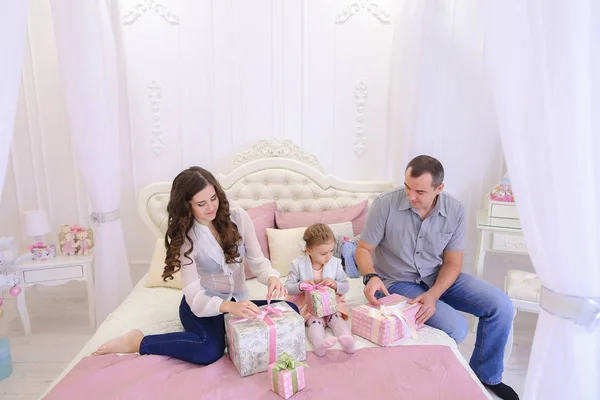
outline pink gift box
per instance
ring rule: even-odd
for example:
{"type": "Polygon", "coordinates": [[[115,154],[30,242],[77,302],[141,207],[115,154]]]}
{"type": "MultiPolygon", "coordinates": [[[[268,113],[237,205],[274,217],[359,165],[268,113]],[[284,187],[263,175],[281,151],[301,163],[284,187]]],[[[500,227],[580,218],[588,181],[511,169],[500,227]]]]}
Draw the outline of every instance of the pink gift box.
{"type": "Polygon", "coordinates": [[[404,337],[412,337],[416,340],[416,330],[421,328],[424,324],[416,325],[415,318],[418,311],[421,307],[421,304],[408,304],[408,298],[395,294],[380,299],[382,305],[378,306],[367,304],[357,307],[352,310],[352,332],[377,344],[385,346],[394,342],[404,337]]]}
{"type": "Polygon", "coordinates": [[[322,284],[312,285],[305,283],[300,283],[299,288],[305,292],[306,300],[309,312],[313,315],[318,318],[334,314],[337,312],[337,297],[335,291],[328,287],[320,285],[322,284]]]}
{"type": "Polygon", "coordinates": [[[287,399],[305,387],[304,366],[297,366],[293,371],[285,369],[277,371],[272,371],[276,364],[275,362],[269,365],[268,375],[270,382],[270,389],[285,399],[287,399]]]}
{"type": "Polygon", "coordinates": [[[56,246],[51,244],[52,245],[44,245],[40,243],[34,244],[36,245],[29,246],[30,251],[32,260],[45,261],[56,257],[56,246]]]}

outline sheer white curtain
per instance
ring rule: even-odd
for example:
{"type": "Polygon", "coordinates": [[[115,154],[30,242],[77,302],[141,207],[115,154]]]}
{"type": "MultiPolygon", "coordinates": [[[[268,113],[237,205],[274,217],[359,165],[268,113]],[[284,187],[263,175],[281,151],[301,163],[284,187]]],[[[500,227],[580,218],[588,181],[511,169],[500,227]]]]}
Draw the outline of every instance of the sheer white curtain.
{"type": "MultiPolygon", "coordinates": [[[[464,203],[469,211],[469,243],[476,243],[476,212],[480,209],[485,193],[489,192],[497,182],[502,172],[502,151],[493,112],[492,100],[486,85],[483,64],[483,24],[481,20],[481,5],[477,2],[426,0],[404,0],[393,23],[394,30],[392,56],[389,107],[389,147],[390,173],[395,183],[401,185],[404,181],[404,168],[411,158],[420,154],[427,154],[440,159],[446,170],[446,189],[464,203]]],[[[475,258],[470,247],[464,261],[469,265],[475,258]]]]}
{"type": "Polygon", "coordinates": [[[525,388],[525,399],[560,399],[597,400],[600,396],[600,110],[600,4],[595,0],[581,0],[570,2],[539,0],[503,0],[488,2],[485,16],[487,32],[486,53],[503,145],[531,258],[545,288],[541,301],[542,310],[537,325],[525,388]]]}
{"type": "Polygon", "coordinates": [[[8,162],[9,152],[12,138],[20,84],[26,35],[27,1],[20,1],[0,2],[0,199],[2,198],[3,188],[8,162]]]}
{"type": "Polygon", "coordinates": [[[65,95],[75,153],[90,199],[93,210],[103,222],[94,227],[96,244],[95,255],[95,276],[96,318],[99,323],[115,309],[132,289],[130,271],[118,209],[121,195],[120,175],[121,171],[118,114],[117,68],[115,44],[106,1],[51,0],[60,71],[65,89],[65,95]]]}

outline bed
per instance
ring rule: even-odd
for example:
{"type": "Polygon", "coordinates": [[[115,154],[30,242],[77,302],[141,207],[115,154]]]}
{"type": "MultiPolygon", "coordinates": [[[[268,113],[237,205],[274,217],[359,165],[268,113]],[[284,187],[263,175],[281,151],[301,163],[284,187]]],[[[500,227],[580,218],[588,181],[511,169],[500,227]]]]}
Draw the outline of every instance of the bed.
{"type": "MultiPolygon", "coordinates": [[[[366,200],[370,203],[377,195],[394,187],[390,182],[369,182],[347,181],[325,174],[321,165],[315,156],[308,154],[289,141],[260,141],[249,150],[238,154],[225,172],[215,175],[225,190],[232,205],[247,209],[275,201],[278,210],[284,212],[311,212],[337,209],[350,206],[366,200]]],[[[104,342],[135,328],[141,329],[145,334],[151,334],[183,330],[178,315],[178,306],[182,295],[180,290],[162,287],[146,287],[148,277],[144,276],[136,285],[131,293],[117,309],[107,317],[90,340],[51,385],[46,394],[50,398],[59,398],[56,393],[68,393],[69,376],[73,376],[78,368],[81,377],[81,365],[92,357],[87,357],[104,342]]],[[[410,346],[405,349],[419,349],[414,346],[425,346],[449,349],[456,364],[455,370],[468,378],[471,392],[477,391],[476,398],[491,399],[459,351],[454,341],[442,331],[425,326],[420,330],[416,340],[408,338],[399,341],[393,346],[410,346]]],[[[157,182],[144,187],[139,193],[138,200],[140,217],[158,239],[163,238],[166,221],[166,208],[171,182],[157,182]]],[[[366,303],[361,279],[350,279],[351,289],[346,298],[351,307],[366,303]]],[[[246,281],[252,298],[264,298],[266,289],[253,278],[246,281]]],[[[367,350],[378,351],[378,346],[360,337],[356,337],[358,350],[355,355],[367,350]]],[[[329,364],[335,364],[336,354],[341,352],[330,351],[329,364]]],[[[153,398],[147,393],[138,398],[153,398]]],[[[311,399],[321,398],[313,392],[311,399]]],[[[345,365],[352,360],[344,357],[345,365]]],[[[126,398],[115,393],[114,398],[126,398]]],[[[255,398],[272,398],[261,395],[255,398]]],[[[158,242],[156,252],[161,252],[158,242]]],[[[312,349],[307,342],[307,351],[312,349]]],[[[216,398],[214,394],[205,398],[216,398]]],[[[333,349],[340,349],[338,344],[333,349]]]]}

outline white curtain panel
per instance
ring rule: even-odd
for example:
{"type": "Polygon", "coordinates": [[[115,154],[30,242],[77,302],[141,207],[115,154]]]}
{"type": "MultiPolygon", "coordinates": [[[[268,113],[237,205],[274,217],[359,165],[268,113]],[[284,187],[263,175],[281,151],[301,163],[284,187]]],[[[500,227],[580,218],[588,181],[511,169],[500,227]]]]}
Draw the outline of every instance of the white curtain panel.
{"type": "Polygon", "coordinates": [[[95,278],[96,318],[99,323],[121,303],[131,290],[132,285],[121,220],[114,217],[118,214],[121,192],[120,136],[118,120],[117,71],[115,44],[106,1],[52,0],[51,4],[58,51],[59,67],[65,89],[65,95],[74,149],[94,212],[112,221],[101,223],[93,227],[96,244],[95,253],[95,278]]]}
{"type": "Polygon", "coordinates": [[[485,13],[487,33],[486,54],[500,131],[524,233],[535,269],[547,290],[541,301],[542,308],[535,334],[525,388],[525,399],[551,400],[556,399],[596,400],[600,398],[600,112],[600,4],[595,0],[561,1],[533,0],[487,1],[485,13]]]}
{"type": "Polygon", "coordinates": [[[5,1],[0,3],[0,199],[2,198],[3,188],[8,164],[8,160],[14,126],[15,116],[17,106],[26,37],[27,3],[25,0],[19,1],[5,1]]]}
{"type": "Polygon", "coordinates": [[[388,114],[389,118],[390,142],[388,158],[390,162],[390,173],[395,184],[403,185],[406,164],[414,157],[420,154],[427,154],[436,157],[443,163],[446,173],[446,190],[463,202],[469,213],[468,247],[464,263],[471,264],[474,258],[473,247],[477,241],[476,215],[486,194],[491,191],[502,174],[503,156],[490,94],[485,78],[483,60],[483,24],[481,17],[482,7],[478,1],[469,2],[430,0],[408,0],[402,2],[393,24],[394,29],[388,114]]]}

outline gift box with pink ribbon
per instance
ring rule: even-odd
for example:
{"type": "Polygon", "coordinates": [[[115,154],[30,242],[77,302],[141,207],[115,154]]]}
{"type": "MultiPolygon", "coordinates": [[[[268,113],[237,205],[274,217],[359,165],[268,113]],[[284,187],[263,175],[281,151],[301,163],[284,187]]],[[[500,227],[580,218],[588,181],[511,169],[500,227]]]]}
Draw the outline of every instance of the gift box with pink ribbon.
{"type": "Polygon", "coordinates": [[[305,381],[304,368],[309,366],[305,363],[297,361],[287,353],[284,353],[276,362],[269,365],[269,370],[268,374],[270,383],[271,390],[285,399],[287,399],[305,387],[305,381]]]}
{"type": "Polygon", "coordinates": [[[313,285],[303,282],[299,284],[300,290],[304,291],[309,312],[316,317],[322,317],[334,314],[337,312],[337,298],[334,290],[320,284],[313,285]]]}
{"type": "Polygon", "coordinates": [[[229,356],[242,377],[269,370],[269,364],[274,363],[283,353],[287,353],[296,360],[301,361],[306,359],[305,330],[304,319],[285,302],[279,302],[260,307],[262,312],[258,317],[249,319],[237,317],[230,314],[225,314],[225,322],[229,356]]]}
{"type": "Polygon", "coordinates": [[[421,304],[408,304],[408,298],[395,294],[380,299],[382,304],[377,306],[367,304],[357,307],[352,310],[352,332],[377,344],[385,346],[394,342],[404,337],[411,337],[417,340],[417,330],[421,328],[423,324],[417,325],[415,321],[417,312],[421,308],[421,304]]]}
{"type": "Polygon", "coordinates": [[[56,257],[56,245],[45,245],[40,242],[36,243],[36,244],[28,246],[28,248],[30,251],[32,260],[45,261],[50,259],[56,257]]]}

